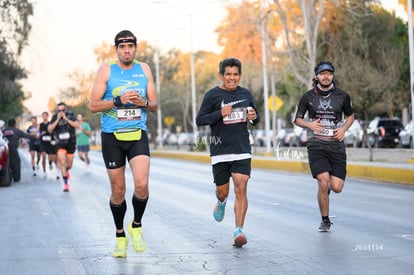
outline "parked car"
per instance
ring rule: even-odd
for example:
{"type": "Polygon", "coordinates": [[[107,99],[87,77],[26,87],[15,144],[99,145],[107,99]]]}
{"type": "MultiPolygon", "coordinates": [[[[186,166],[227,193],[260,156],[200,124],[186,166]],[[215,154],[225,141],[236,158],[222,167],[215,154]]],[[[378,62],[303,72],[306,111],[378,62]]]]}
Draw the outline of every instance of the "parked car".
{"type": "Polygon", "coordinates": [[[293,129],[293,131],[292,135],[290,139],[289,146],[295,146],[297,147],[306,145],[307,137],[307,131],[306,129],[295,125],[293,129]]]}
{"type": "Polygon", "coordinates": [[[413,148],[414,126],[414,120],[411,120],[406,126],[399,134],[400,140],[400,147],[407,148],[413,148]]]}
{"type": "Polygon", "coordinates": [[[293,128],[282,128],[277,130],[277,144],[279,144],[279,146],[289,146],[290,140],[292,138],[293,132],[293,128]]]}
{"type": "Polygon", "coordinates": [[[364,132],[359,120],[355,119],[353,123],[348,129],[345,133],[344,142],[346,146],[351,146],[355,148],[358,147],[362,147],[364,132]]]}
{"type": "Polygon", "coordinates": [[[375,117],[369,124],[367,130],[367,140],[371,146],[376,148],[383,147],[392,147],[394,148],[399,145],[400,141],[400,133],[404,128],[399,118],[385,118],[375,117]]]}
{"type": "MultiPolygon", "coordinates": [[[[254,130],[254,134],[253,134],[255,141],[255,143],[256,145],[261,147],[266,146],[266,131],[264,130],[260,130],[254,130]]],[[[270,141],[272,145],[272,135],[273,131],[271,129],[270,132],[270,141]]]]}
{"type": "Polygon", "coordinates": [[[10,186],[12,180],[9,165],[9,152],[7,142],[3,139],[3,135],[1,129],[0,131],[0,186],[10,186]]]}

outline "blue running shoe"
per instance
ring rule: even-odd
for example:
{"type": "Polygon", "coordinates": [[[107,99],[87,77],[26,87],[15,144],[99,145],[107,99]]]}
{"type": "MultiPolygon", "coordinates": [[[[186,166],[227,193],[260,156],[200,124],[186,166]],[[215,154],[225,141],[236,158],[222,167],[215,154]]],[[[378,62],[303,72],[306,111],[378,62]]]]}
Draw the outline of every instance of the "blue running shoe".
{"type": "Polygon", "coordinates": [[[217,222],[221,222],[224,219],[225,209],[226,204],[227,200],[224,200],[224,202],[220,202],[220,200],[219,199],[214,209],[213,214],[214,218],[217,222]]]}
{"type": "Polygon", "coordinates": [[[245,234],[243,232],[241,227],[237,227],[239,228],[236,228],[233,234],[234,239],[234,243],[233,245],[240,248],[247,243],[247,239],[245,234]]]}

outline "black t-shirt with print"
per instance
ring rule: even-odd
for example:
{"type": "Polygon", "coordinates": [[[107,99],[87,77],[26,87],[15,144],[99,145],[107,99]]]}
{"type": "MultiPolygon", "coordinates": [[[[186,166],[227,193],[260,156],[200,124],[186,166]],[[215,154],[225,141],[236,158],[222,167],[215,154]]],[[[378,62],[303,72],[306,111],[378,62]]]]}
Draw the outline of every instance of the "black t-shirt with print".
{"type": "MultiPolygon", "coordinates": [[[[76,143],[76,133],[75,128],[70,125],[66,120],[62,119],[60,119],[58,123],[58,124],[53,132],[53,136],[56,141],[57,145],[58,144],[76,143]]],[[[77,120],[75,114],[67,110],[66,115],[66,116],[69,120],[73,121],[77,120]]],[[[57,119],[57,113],[55,113],[52,117],[52,118],[50,122],[52,125],[57,119]]]]}
{"type": "Polygon", "coordinates": [[[348,116],[353,115],[353,110],[351,100],[349,95],[341,89],[334,87],[330,92],[325,95],[323,95],[319,92],[317,86],[303,94],[299,102],[295,118],[305,118],[306,113],[308,112],[309,120],[312,121],[320,118],[320,122],[326,126],[326,135],[313,133],[309,128],[307,134],[308,139],[315,137],[316,138],[324,140],[332,140],[329,134],[332,134],[332,130],[342,125],[344,121],[343,115],[348,116]]]}

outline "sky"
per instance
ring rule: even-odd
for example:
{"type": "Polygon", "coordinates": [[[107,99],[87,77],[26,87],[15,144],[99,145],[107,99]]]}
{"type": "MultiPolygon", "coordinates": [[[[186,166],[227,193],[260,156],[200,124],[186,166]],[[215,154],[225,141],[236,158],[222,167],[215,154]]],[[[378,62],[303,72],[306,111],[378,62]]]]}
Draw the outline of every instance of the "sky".
{"type": "Polygon", "coordinates": [[[217,44],[217,37],[214,31],[226,14],[225,7],[231,1],[221,0],[147,0],[143,1],[131,0],[114,1],[110,0],[34,0],[34,15],[32,19],[32,31],[29,38],[29,45],[24,51],[22,58],[22,64],[29,72],[28,80],[21,81],[25,92],[30,92],[32,97],[24,103],[35,116],[48,109],[47,104],[50,97],[57,97],[59,91],[71,85],[68,75],[77,70],[86,73],[97,71],[99,65],[96,61],[93,49],[104,42],[112,44],[115,36],[119,31],[127,29],[133,32],[139,41],[143,40],[166,51],[175,47],[189,53],[191,47],[194,51],[201,50],[208,50],[219,53],[220,49],[217,44]]]}
{"type": "MultiPolygon", "coordinates": [[[[34,115],[38,115],[47,110],[47,104],[50,97],[54,97],[58,100],[59,91],[71,85],[68,75],[76,71],[87,73],[97,71],[99,65],[96,61],[93,49],[104,42],[112,44],[115,34],[122,30],[127,29],[132,31],[139,40],[143,40],[166,51],[173,48],[178,48],[185,52],[203,50],[207,50],[219,53],[220,49],[217,43],[217,35],[214,30],[226,16],[225,6],[237,2],[237,0],[124,0],[119,1],[107,0],[33,0],[34,14],[31,21],[32,25],[32,31],[29,38],[29,46],[25,49],[21,59],[23,65],[29,72],[28,79],[22,81],[24,91],[33,95],[24,104],[34,115]]],[[[396,6],[397,0],[384,0],[383,7],[392,8],[396,6]]]]}

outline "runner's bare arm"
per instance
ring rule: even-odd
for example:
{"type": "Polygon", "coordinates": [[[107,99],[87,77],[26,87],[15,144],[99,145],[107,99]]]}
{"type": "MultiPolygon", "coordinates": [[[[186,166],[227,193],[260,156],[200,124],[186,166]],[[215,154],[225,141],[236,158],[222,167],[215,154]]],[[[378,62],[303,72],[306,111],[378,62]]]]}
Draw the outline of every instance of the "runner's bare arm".
{"type": "MultiPolygon", "coordinates": [[[[105,63],[99,69],[95,78],[94,84],[91,92],[89,104],[89,108],[93,113],[100,112],[113,108],[114,106],[113,100],[102,100],[104,94],[106,89],[106,84],[110,74],[110,68],[109,64],[105,63]]],[[[122,96],[121,99],[122,102],[122,96]]]]}
{"type": "Polygon", "coordinates": [[[155,85],[151,71],[149,66],[145,63],[141,63],[143,69],[147,78],[147,104],[146,109],[153,112],[157,111],[158,106],[158,102],[156,90],[155,85]]]}

